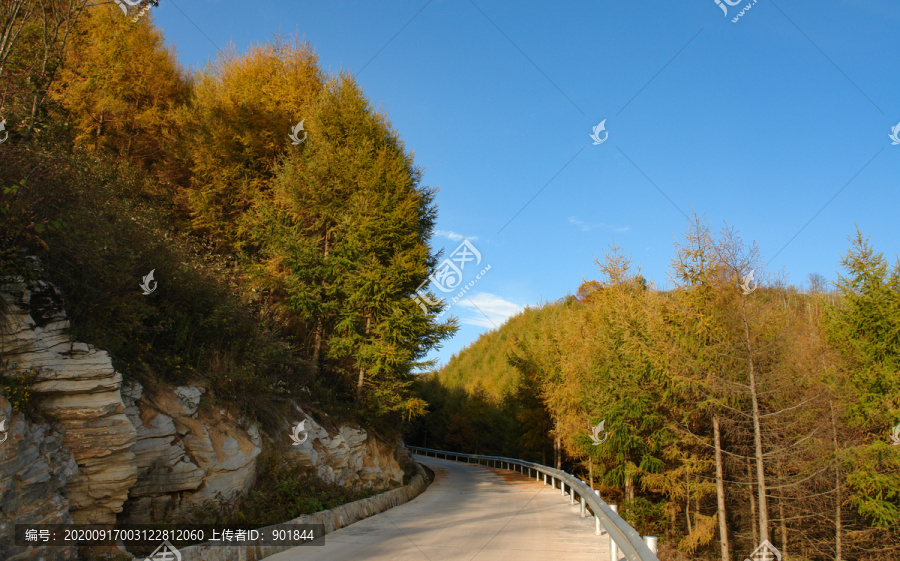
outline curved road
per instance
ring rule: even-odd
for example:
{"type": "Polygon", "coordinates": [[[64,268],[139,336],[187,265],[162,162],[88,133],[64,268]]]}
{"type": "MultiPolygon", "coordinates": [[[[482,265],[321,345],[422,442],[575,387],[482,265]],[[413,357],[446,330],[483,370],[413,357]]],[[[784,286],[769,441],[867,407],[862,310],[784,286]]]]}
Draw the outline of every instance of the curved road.
{"type": "Polygon", "coordinates": [[[384,561],[544,561],[572,561],[608,559],[608,534],[594,535],[594,518],[588,512],[585,519],[580,517],[580,504],[570,505],[568,496],[561,496],[560,491],[516,472],[419,456],[417,460],[435,470],[435,480],[423,493],[411,501],[327,534],[324,546],[301,546],[267,557],[265,561],[357,561],[361,560],[384,561]]]}

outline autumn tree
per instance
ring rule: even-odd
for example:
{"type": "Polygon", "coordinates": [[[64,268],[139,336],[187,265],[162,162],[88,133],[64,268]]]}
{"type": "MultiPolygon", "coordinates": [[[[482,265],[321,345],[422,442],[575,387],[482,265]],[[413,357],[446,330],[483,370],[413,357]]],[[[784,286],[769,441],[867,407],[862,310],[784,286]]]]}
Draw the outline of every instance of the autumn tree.
{"type": "Polygon", "coordinates": [[[101,149],[116,154],[142,169],[155,171],[159,183],[168,184],[187,181],[186,171],[175,163],[179,132],[174,127],[172,115],[186,100],[188,83],[176,61],[174,49],[165,47],[162,32],[152,25],[152,16],[148,15],[135,23],[124,17],[119,9],[112,5],[101,5],[86,12],[68,45],[67,62],[54,89],[54,99],[65,108],[71,121],[76,145],[94,150],[101,149]]]}
{"type": "Polygon", "coordinates": [[[248,241],[247,214],[269,190],[268,182],[273,179],[278,159],[290,149],[305,149],[292,144],[289,135],[297,124],[309,117],[325,79],[310,44],[276,35],[271,42],[252,47],[246,55],[241,55],[231,46],[194,77],[190,102],[178,113],[178,126],[189,134],[185,140],[185,149],[192,174],[191,186],[187,194],[195,230],[210,236],[220,248],[242,248],[248,241]]]}
{"type": "Polygon", "coordinates": [[[847,362],[847,378],[835,388],[837,394],[852,397],[844,408],[838,409],[838,417],[858,433],[840,456],[843,460],[848,503],[871,525],[864,547],[868,551],[877,551],[884,555],[898,555],[897,536],[900,531],[900,455],[890,442],[891,428],[900,425],[900,302],[900,260],[890,270],[883,254],[875,251],[859,229],[850,239],[851,247],[841,260],[845,275],[839,275],[836,285],[841,297],[841,303],[827,309],[826,318],[829,340],[847,362]]]}
{"type": "Polygon", "coordinates": [[[440,308],[423,311],[411,296],[436,265],[428,245],[435,218],[432,190],[420,186],[420,173],[383,116],[374,112],[350,76],[341,76],[326,83],[305,119],[306,140],[279,162],[267,196],[258,198],[248,227],[252,230],[251,242],[259,246],[262,282],[283,293],[286,309],[302,318],[313,335],[311,354],[315,363],[340,379],[344,387],[353,387],[356,399],[381,413],[394,411],[408,403],[411,370],[427,366],[423,355],[455,328],[453,322],[436,323],[433,316],[440,308]]]}

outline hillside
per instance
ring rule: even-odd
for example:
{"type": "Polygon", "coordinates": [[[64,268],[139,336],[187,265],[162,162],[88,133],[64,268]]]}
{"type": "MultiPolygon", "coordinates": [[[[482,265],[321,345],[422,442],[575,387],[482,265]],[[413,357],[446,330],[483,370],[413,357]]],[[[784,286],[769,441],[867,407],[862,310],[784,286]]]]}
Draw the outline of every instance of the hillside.
{"type": "MultiPolygon", "coordinates": [[[[351,76],[322,71],[312,45],[278,35],[241,53],[229,48],[202,69],[182,69],[150,15],[131,21],[113,4],[17,2],[0,8],[0,115],[4,128],[0,152],[0,417],[11,432],[0,462],[3,521],[19,523],[55,520],[83,523],[264,520],[278,522],[403,484],[414,472],[401,440],[402,422],[424,413],[424,402],[412,390],[413,374],[428,351],[455,331],[455,322],[437,322],[440,305],[424,312],[411,296],[437,265],[429,244],[436,217],[433,189],[421,184],[421,172],[385,113],[374,108],[351,76]],[[293,449],[287,436],[302,419],[310,434],[307,445],[293,449]],[[19,496],[42,495],[43,501],[24,505],[19,496]],[[41,473],[44,480],[20,482],[25,473],[41,473]]],[[[3,533],[2,557],[11,537],[3,533]]]]}
{"type": "Polygon", "coordinates": [[[900,424],[900,261],[891,266],[860,232],[850,235],[841,277],[830,292],[815,281],[807,291],[767,277],[757,248],[744,245],[734,228],[724,227],[716,237],[704,220],[696,218],[676,247],[672,268],[675,290],[659,291],[633,270],[630,259],[614,246],[598,264],[601,276],[578,287],[576,296],[528,310],[466,348],[445,367],[419,383],[430,405],[429,415],[413,424],[411,443],[463,452],[501,455],[539,461],[575,472],[598,489],[641,534],[661,536],[660,559],[720,559],[730,550],[749,551],[762,539],[774,540],[795,559],[820,559],[819,552],[839,547],[847,559],[896,559],[900,516],[900,457],[892,443],[900,424]]]}

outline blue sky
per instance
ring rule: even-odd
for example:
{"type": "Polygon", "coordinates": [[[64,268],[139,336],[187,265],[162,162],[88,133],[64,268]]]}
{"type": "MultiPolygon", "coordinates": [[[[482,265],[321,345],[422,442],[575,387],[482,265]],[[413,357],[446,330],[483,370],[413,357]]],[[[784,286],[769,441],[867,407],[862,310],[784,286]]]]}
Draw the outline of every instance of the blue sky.
{"type": "MultiPolygon", "coordinates": [[[[900,246],[898,173],[900,169],[900,144],[892,145],[889,135],[900,120],[900,4],[893,1],[842,0],[829,2],[759,0],[735,23],[739,7],[728,7],[727,17],[714,0],[691,2],[515,2],[511,0],[458,0],[289,2],[270,0],[163,0],[152,15],[185,66],[197,68],[232,41],[240,52],[280,31],[311,41],[325,70],[353,72],[373,104],[382,107],[425,172],[424,184],[440,187],[438,231],[433,244],[448,255],[467,238],[490,269],[448,313],[460,317],[462,328],[431,357],[443,361],[515,312],[574,292],[582,280],[597,277],[595,261],[614,240],[658,287],[665,287],[674,244],[695,209],[717,227],[725,221],[759,246],[767,271],[755,276],[764,282],[783,269],[792,285],[805,285],[811,272],[833,281],[857,225],[893,263],[900,246]],[[594,146],[589,134],[605,118],[606,142],[594,146]]],[[[478,270],[465,268],[462,281],[471,282],[478,270]]]]}

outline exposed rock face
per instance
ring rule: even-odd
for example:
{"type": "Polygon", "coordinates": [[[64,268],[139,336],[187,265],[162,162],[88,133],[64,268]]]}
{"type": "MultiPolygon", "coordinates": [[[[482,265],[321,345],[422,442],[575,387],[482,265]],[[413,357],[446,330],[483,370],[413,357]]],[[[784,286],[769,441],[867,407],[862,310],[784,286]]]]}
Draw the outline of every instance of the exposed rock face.
{"type": "Polygon", "coordinates": [[[74,458],[63,445],[63,434],[49,425],[28,423],[21,414],[12,417],[10,403],[0,396],[0,421],[5,421],[5,432],[0,432],[0,455],[0,559],[11,561],[30,559],[42,559],[48,561],[72,560],[76,558],[76,547],[40,547],[14,546],[14,529],[16,524],[59,524],[72,523],[68,501],[64,495],[64,488],[77,469],[74,458]]]}
{"type": "MultiPolygon", "coordinates": [[[[318,474],[323,480],[345,486],[359,486],[369,488],[378,488],[403,484],[404,472],[396,457],[396,447],[392,447],[368,435],[366,430],[358,427],[342,426],[333,436],[310,416],[297,408],[299,412],[297,423],[305,418],[310,438],[301,444],[291,446],[291,452],[301,464],[316,468],[318,474]]],[[[290,434],[291,430],[285,429],[285,435],[290,434]]]]}
{"type": "Polygon", "coordinates": [[[256,458],[261,451],[261,439],[256,427],[243,428],[219,412],[198,410],[203,388],[191,386],[172,389],[160,388],[151,398],[138,383],[130,383],[123,388],[128,417],[137,429],[137,441],[133,448],[138,471],[138,481],[131,491],[123,519],[136,523],[170,519],[183,509],[213,498],[218,492],[227,497],[245,492],[252,486],[256,473],[256,458]]]}
{"type": "Polygon", "coordinates": [[[38,281],[29,284],[5,285],[3,295],[10,307],[7,330],[2,339],[3,355],[14,369],[35,371],[37,375],[32,391],[43,395],[42,407],[57,419],[64,433],[64,444],[73,454],[79,468],[69,481],[66,490],[72,519],[77,523],[113,523],[136,479],[134,456],[131,450],[137,436],[134,427],[125,415],[125,408],[120,393],[121,375],[115,371],[106,352],[85,344],[74,342],[65,331],[69,327],[58,291],[48,283],[38,281]]]}
{"type": "MultiPolygon", "coordinates": [[[[0,397],[0,421],[5,420],[9,440],[0,444],[0,559],[74,560],[74,549],[55,547],[40,551],[2,550],[11,544],[14,523],[58,523],[103,524],[171,521],[185,509],[221,494],[227,497],[249,490],[255,479],[262,440],[256,426],[235,421],[225,410],[203,407],[202,398],[206,390],[199,386],[145,388],[134,382],[124,384],[106,352],[71,339],[61,296],[50,283],[38,282],[0,284],[0,294],[9,309],[6,328],[0,332],[0,358],[13,370],[34,372],[33,392],[48,416],[58,420],[52,425],[29,423],[20,414],[13,419],[8,401],[0,397]]],[[[408,455],[400,442],[385,443],[357,426],[326,428],[298,409],[299,415],[292,422],[307,420],[308,438],[303,444],[291,446],[289,426],[283,435],[275,435],[299,463],[315,468],[321,478],[336,484],[380,489],[403,484],[402,456],[408,455]]]]}

